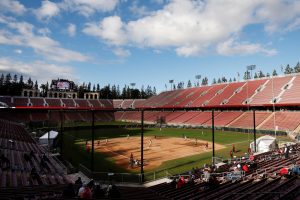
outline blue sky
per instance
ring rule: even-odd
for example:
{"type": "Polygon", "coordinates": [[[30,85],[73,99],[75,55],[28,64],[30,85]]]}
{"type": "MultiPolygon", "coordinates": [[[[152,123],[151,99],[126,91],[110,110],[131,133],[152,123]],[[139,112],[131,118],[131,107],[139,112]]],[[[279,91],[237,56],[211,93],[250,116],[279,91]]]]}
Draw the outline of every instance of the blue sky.
{"type": "Polygon", "coordinates": [[[158,91],[163,91],[168,80],[173,79],[177,82],[190,80],[195,83],[195,75],[199,74],[208,77],[210,84],[215,77],[237,78],[237,73],[243,74],[247,65],[253,64],[258,65],[256,69],[271,73],[274,68],[280,73],[280,66],[288,64],[294,66],[300,59],[300,1],[278,0],[208,0],[77,0],[33,1],[21,0],[0,0],[0,72],[21,74],[26,77],[30,76],[42,83],[58,78],[67,78],[78,83],[87,82],[98,83],[102,86],[109,84],[118,84],[122,86],[134,82],[139,89],[143,85],[155,86],[158,91]]]}

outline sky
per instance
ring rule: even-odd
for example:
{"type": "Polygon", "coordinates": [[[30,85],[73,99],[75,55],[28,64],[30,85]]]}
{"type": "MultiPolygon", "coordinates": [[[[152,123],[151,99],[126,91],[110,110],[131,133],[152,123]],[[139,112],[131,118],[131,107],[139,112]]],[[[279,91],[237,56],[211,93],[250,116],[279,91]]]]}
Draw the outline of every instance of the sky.
{"type": "Polygon", "coordinates": [[[238,72],[242,76],[248,65],[256,65],[255,71],[272,72],[274,68],[281,75],[281,66],[289,65],[294,66],[300,59],[300,0],[155,0],[53,0],[49,1],[29,0],[0,0],[0,73],[21,74],[25,77],[30,77],[40,83],[44,83],[53,79],[64,78],[74,81],[78,84],[90,82],[94,84],[99,83],[101,87],[108,84],[124,86],[134,82],[137,88],[148,85],[155,86],[158,92],[170,88],[169,79],[176,83],[190,80],[194,84],[196,75],[207,77],[210,84],[214,78],[222,77],[238,79],[238,72]]]}

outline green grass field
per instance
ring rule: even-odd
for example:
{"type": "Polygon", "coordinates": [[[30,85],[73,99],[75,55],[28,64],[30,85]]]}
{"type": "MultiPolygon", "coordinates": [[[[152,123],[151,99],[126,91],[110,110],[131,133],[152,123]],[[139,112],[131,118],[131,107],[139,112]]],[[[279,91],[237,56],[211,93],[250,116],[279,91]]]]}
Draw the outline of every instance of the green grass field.
{"type": "MultiPolygon", "coordinates": [[[[82,164],[89,168],[90,166],[90,155],[85,150],[84,141],[91,140],[91,129],[77,130],[64,131],[64,143],[63,154],[74,166],[78,166],[78,164],[82,164]]],[[[219,144],[225,145],[226,148],[219,150],[215,152],[216,156],[225,158],[229,158],[229,153],[232,148],[232,144],[234,144],[237,151],[236,156],[240,156],[247,152],[250,142],[253,141],[253,134],[249,133],[228,132],[215,130],[215,142],[219,144]]],[[[167,168],[169,173],[174,174],[185,172],[195,167],[200,167],[207,163],[211,163],[212,152],[210,152],[173,160],[166,161],[156,169],[150,171],[157,171],[157,176],[163,175],[163,174],[167,168]]],[[[154,136],[181,137],[185,135],[189,138],[196,138],[207,141],[212,141],[211,129],[190,129],[170,128],[166,128],[161,131],[157,128],[148,128],[144,130],[144,136],[154,136]]],[[[97,128],[95,132],[95,140],[110,138],[125,137],[129,134],[132,136],[140,136],[140,128],[97,128]]],[[[94,170],[100,172],[107,172],[124,173],[128,172],[126,169],[118,167],[111,158],[98,152],[95,152],[95,161],[94,170]]],[[[285,136],[276,137],[280,140],[288,140],[285,136]]],[[[258,133],[257,138],[261,136],[258,133]]]]}

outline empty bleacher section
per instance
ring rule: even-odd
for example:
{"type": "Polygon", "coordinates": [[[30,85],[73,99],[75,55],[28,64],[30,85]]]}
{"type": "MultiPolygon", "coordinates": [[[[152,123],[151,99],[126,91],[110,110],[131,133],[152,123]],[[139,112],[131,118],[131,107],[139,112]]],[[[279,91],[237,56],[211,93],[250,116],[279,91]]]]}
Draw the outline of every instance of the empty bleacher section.
{"type": "Polygon", "coordinates": [[[61,99],[65,107],[75,107],[76,104],[75,103],[73,99],[61,99]]]}
{"type": "Polygon", "coordinates": [[[61,99],[47,98],[48,99],[44,99],[46,100],[46,104],[50,107],[62,107],[62,103],[61,99]]]}
{"type": "Polygon", "coordinates": [[[269,80],[266,84],[265,87],[262,88],[261,91],[255,94],[250,102],[252,104],[269,104],[273,101],[275,104],[277,100],[275,99],[278,98],[280,96],[281,92],[284,92],[285,87],[289,81],[291,81],[293,77],[291,76],[284,76],[286,77],[282,77],[270,78],[269,80]]]}
{"type": "Polygon", "coordinates": [[[294,111],[296,112],[292,112],[280,111],[281,112],[272,113],[274,114],[260,126],[259,129],[266,130],[276,130],[274,129],[285,131],[292,131],[296,129],[300,124],[300,120],[299,122],[300,116],[300,112],[294,111]],[[276,126],[278,127],[273,127],[276,126]]]}
{"type": "Polygon", "coordinates": [[[29,106],[29,102],[27,101],[30,99],[23,97],[14,97],[14,104],[20,106],[29,106]]]}
{"type": "MultiPolygon", "coordinates": [[[[251,112],[244,112],[241,116],[228,125],[228,127],[241,128],[253,128],[253,113],[251,112]]],[[[255,123],[257,127],[260,124],[269,117],[272,113],[273,112],[256,112],[255,115],[255,123]]]]}
{"type": "Polygon", "coordinates": [[[43,107],[45,104],[44,98],[37,98],[31,97],[30,100],[31,106],[39,107],[43,107]]]}
{"type": "Polygon", "coordinates": [[[295,76],[295,78],[291,83],[286,89],[285,91],[280,98],[279,97],[278,103],[299,103],[300,101],[300,76],[295,76]]]}
{"type": "MultiPolygon", "coordinates": [[[[219,113],[214,119],[214,125],[217,127],[224,127],[228,124],[229,124],[234,120],[238,118],[239,116],[243,114],[243,112],[235,111],[226,111],[219,113]]],[[[211,119],[204,123],[204,125],[209,126],[211,126],[212,122],[211,119]]]]}

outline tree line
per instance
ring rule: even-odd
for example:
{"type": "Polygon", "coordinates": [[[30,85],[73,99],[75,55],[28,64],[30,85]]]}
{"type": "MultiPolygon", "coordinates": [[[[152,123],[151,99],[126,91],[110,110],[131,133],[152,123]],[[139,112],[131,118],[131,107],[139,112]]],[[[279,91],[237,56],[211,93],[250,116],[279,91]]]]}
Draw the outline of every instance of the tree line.
{"type": "MultiPolygon", "coordinates": [[[[143,99],[148,98],[156,94],[156,88],[148,85],[147,87],[142,86],[141,89],[134,88],[127,85],[121,88],[119,85],[111,85],[109,84],[103,87],[100,87],[100,84],[93,85],[89,82],[88,84],[84,83],[80,85],[76,85],[73,89],[74,92],[78,92],[78,97],[83,98],[85,92],[95,92],[99,93],[101,99],[143,99]]],[[[2,73],[0,77],[0,95],[17,96],[22,96],[22,89],[27,89],[40,90],[40,97],[47,97],[48,91],[52,91],[48,82],[44,84],[39,85],[37,80],[33,81],[30,76],[26,82],[21,74],[19,78],[15,73],[13,76],[9,73],[5,74],[2,73]]]]}

